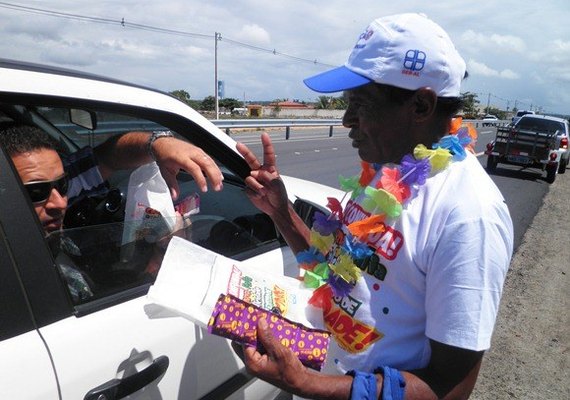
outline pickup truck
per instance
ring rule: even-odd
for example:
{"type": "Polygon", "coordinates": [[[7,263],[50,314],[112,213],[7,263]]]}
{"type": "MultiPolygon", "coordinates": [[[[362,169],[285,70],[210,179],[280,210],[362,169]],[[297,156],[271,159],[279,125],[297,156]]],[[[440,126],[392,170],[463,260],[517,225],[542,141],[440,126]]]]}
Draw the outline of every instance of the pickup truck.
{"type": "Polygon", "coordinates": [[[546,182],[554,183],[557,173],[561,174],[565,173],[570,154],[568,148],[568,121],[563,119],[549,116],[528,114],[521,117],[514,126],[497,128],[495,140],[487,145],[485,153],[488,157],[487,162],[487,170],[491,172],[495,170],[498,163],[512,164],[528,167],[537,167],[546,172],[546,182]]]}

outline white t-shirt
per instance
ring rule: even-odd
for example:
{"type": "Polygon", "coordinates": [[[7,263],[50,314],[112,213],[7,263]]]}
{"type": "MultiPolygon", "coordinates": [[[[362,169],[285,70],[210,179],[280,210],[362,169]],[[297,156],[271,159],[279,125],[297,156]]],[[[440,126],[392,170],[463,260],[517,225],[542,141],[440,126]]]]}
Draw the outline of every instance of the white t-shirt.
{"type": "MultiPolygon", "coordinates": [[[[385,365],[404,370],[410,370],[425,367],[430,359],[429,339],[461,348],[478,351],[488,349],[498,309],[503,285],[512,254],[513,242],[512,221],[502,195],[474,156],[470,152],[465,160],[451,163],[447,169],[431,177],[412,195],[400,217],[386,221],[385,232],[368,236],[368,244],[376,249],[377,262],[370,265],[349,295],[341,299],[335,298],[325,306],[323,313],[326,328],[334,332],[323,373],[343,373],[352,369],[371,372],[376,368],[385,365]]],[[[344,214],[345,225],[370,215],[358,205],[363,196],[347,204],[344,214]]],[[[370,185],[380,179],[380,171],[370,185]]]]}

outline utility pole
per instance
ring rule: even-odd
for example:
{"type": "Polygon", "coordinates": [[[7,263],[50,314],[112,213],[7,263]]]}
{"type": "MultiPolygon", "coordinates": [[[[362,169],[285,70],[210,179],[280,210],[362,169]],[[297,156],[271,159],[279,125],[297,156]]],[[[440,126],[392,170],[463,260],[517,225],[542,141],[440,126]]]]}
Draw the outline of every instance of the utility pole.
{"type": "Polygon", "coordinates": [[[219,119],[219,106],[218,85],[218,63],[217,56],[218,40],[221,40],[221,33],[215,32],[215,86],[214,84],[215,89],[214,94],[215,92],[215,116],[216,120],[219,119]]]}
{"type": "Polygon", "coordinates": [[[489,91],[488,96],[488,98],[486,110],[486,114],[489,114],[490,104],[490,100],[491,94],[489,91]]]}

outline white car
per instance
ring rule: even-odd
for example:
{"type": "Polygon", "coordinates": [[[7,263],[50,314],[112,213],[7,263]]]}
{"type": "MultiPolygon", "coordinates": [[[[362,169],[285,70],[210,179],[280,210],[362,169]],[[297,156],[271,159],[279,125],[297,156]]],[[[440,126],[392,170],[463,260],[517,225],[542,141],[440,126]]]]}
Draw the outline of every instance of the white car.
{"type": "Polygon", "coordinates": [[[487,114],[482,119],[482,126],[495,126],[499,120],[495,115],[487,114]]]}
{"type": "MultiPolygon", "coordinates": [[[[45,237],[30,200],[8,156],[0,150],[0,291],[2,295],[0,342],[0,399],[115,399],[127,397],[134,399],[263,399],[278,396],[281,392],[273,386],[249,376],[227,340],[209,334],[183,318],[150,313],[146,294],[154,278],[139,272],[148,249],[143,245],[136,254],[142,259],[125,264],[116,260],[121,238],[116,233],[123,225],[125,190],[129,173],[115,175],[109,182],[113,190],[92,202],[69,210],[66,219],[67,230],[45,237]],[[50,244],[67,239],[81,244],[77,266],[96,272],[97,288],[93,297],[74,303],[58,269],[50,244]]],[[[193,225],[190,240],[204,247],[247,264],[281,274],[295,269],[295,259],[269,218],[251,204],[244,191],[244,178],[249,173],[247,165],[237,151],[235,141],[184,103],[162,92],[105,78],[54,68],[0,59],[0,128],[17,122],[39,126],[59,141],[65,153],[89,145],[94,146],[109,137],[131,130],[169,130],[203,148],[220,166],[225,173],[224,191],[201,194],[200,218],[193,225]]],[[[343,197],[338,190],[298,179],[283,177],[292,201],[308,222],[316,209],[323,210],[329,196],[343,197]]],[[[191,175],[178,174],[183,196],[198,191],[191,175]]]]}
{"type": "Polygon", "coordinates": [[[512,117],[512,125],[514,125],[519,121],[522,116],[527,115],[534,115],[535,113],[535,111],[534,111],[521,110],[517,111],[516,115],[512,117]]]}

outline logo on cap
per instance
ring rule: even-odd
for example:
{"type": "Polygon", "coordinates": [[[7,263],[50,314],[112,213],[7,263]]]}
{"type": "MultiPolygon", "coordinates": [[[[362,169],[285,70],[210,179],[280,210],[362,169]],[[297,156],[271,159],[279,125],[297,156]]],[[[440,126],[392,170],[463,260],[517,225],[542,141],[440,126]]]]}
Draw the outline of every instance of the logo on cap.
{"type": "Polygon", "coordinates": [[[360,35],[355,46],[355,48],[360,49],[365,47],[366,43],[359,44],[361,40],[367,41],[373,34],[374,32],[372,29],[368,29],[360,35]]]}
{"type": "Polygon", "coordinates": [[[403,65],[406,70],[401,71],[403,74],[419,76],[418,70],[419,72],[425,67],[426,56],[425,52],[418,50],[408,50],[405,56],[403,65]]]}

